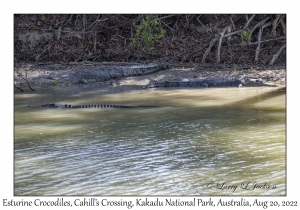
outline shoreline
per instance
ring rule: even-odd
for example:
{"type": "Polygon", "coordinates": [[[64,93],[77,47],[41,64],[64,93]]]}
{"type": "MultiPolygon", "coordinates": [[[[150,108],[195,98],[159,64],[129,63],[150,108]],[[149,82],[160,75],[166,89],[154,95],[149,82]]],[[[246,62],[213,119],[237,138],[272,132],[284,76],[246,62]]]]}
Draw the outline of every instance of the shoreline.
{"type": "MultiPolygon", "coordinates": [[[[149,84],[152,82],[164,82],[193,81],[208,78],[244,78],[246,77],[254,79],[261,79],[266,82],[282,86],[286,86],[286,66],[280,66],[240,65],[239,66],[235,65],[227,66],[223,65],[201,64],[167,64],[168,68],[154,72],[154,73],[137,76],[124,77],[98,82],[83,84],[82,85],[96,84],[113,85],[111,86],[122,85],[129,85],[144,86],[149,84]]],[[[30,85],[36,84],[43,85],[64,85],[77,84],[75,83],[63,78],[69,78],[69,75],[79,70],[107,66],[118,66],[114,63],[90,63],[67,64],[51,63],[43,65],[31,63],[24,63],[14,68],[14,85],[20,85],[27,84],[27,80],[30,85]],[[26,80],[17,76],[20,72],[26,80]]],[[[132,63],[122,63],[122,66],[130,64],[132,63]]]]}

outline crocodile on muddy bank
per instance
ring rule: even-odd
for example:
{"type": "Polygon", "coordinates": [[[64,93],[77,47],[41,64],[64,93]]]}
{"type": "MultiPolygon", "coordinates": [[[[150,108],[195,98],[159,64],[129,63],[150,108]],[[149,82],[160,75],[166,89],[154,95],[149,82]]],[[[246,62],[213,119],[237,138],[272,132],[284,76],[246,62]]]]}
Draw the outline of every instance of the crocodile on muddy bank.
{"type": "Polygon", "coordinates": [[[16,68],[15,71],[15,82],[22,82],[22,79],[16,75],[25,74],[26,74],[26,80],[31,83],[46,83],[50,84],[54,82],[57,83],[85,84],[99,82],[104,82],[110,80],[116,79],[120,79],[123,77],[127,77],[144,75],[153,73],[157,71],[166,69],[167,67],[166,65],[154,63],[149,63],[151,64],[146,64],[126,66],[104,66],[88,67],[74,68],[70,70],[68,68],[62,69],[51,69],[45,70],[31,71],[16,68]]]}
{"type": "Polygon", "coordinates": [[[239,67],[208,67],[205,65],[192,65],[182,66],[174,64],[153,63],[137,65],[128,65],[117,66],[119,65],[104,66],[100,63],[95,65],[94,63],[88,66],[82,65],[51,64],[47,65],[31,65],[25,64],[15,68],[15,84],[26,84],[26,82],[33,84],[42,84],[51,85],[56,84],[60,85],[79,84],[110,84],[114,86],[118,84],[121,85],[137,85],[145,88],[158,87],[215,87],[230,86],[234,87],[243,86],[274,86],[271,84],[285,85],[286,70],[285,66],[268,68],[243,66],[239,67]],[[26,75],[26,80],[19,77],[20,74],[26,75]]]}
{"type": "Polygon", "coordinates": [[[259,86],[268,86],[275,87],[278,85],[267,83],[260,79],[253,79],[247,78],[243,79],[231,78],[206,78],[199,80],[189,81],[183,82],[185,81],[171,82],[167,81],[163,82],[155,82],[145,86],[143,88],[151,88],[172,87],[187,87],[198,88],[217,87],[233,87],[252,86],[250,87],[259,86]]]}

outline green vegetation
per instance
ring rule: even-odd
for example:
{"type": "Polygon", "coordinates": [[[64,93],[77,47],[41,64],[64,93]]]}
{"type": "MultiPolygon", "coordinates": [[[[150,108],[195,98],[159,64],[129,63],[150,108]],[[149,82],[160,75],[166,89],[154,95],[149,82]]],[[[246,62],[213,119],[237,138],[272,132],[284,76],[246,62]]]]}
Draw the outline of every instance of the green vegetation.
{"type": "Polygon", "coordinates": [[[248,29],[244,31],[243,30],[242,35],[244,40],[248,40],[251,34],[251,31],[252,30],[248,29]]]}
{"type": "Polygon", "coordinates": [[[136,46],[140,46],[145,45],[149,51],[150,51],[154,50],[154,43],[165,36],[166,31],[162,28],[161,23],[158,19],[157,21],[158,16],[156,15],[146,15],[146,16],[141,22],[139,25],[137,25],[136,33],[133,38],[130,38],[131,42],[131,45],[136,46]]]}
{"type": "Polygon", "coordinates": [[[57,86],[58,84],[58,82],[54,81],[52,82],[52,86],[57,86]]]}
{"type": "Polygon", "coordinates": [[[235,63],[233,66],[233,71],[236,72],[237,70],[237,65],[235,63]]]}
{"type": "Polygon", "coordinates": [[[212,32],[212,24],[210,22],[210,24],[206,26],[206,31],[207,33],[212,32]]]}

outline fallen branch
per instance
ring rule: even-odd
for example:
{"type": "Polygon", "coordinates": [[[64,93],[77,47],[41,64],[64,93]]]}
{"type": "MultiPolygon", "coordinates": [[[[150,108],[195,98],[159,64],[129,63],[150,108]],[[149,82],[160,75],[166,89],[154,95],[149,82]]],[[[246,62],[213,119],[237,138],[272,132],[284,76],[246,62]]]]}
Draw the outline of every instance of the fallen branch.
{"type": "Polygon", "coordinates": [[[24,92],[24,90],[23,90],[15,84],[14,83],[14,87],[15,87],[21,91],[22,92],[24,92]]]}
{"type": "Polygon", "coordinates": [[[283,49],[285,49],[286,45],[285,43],[273,57],[269,64],[269,65],[273,65],[278,57],[279,57],[283,49]]]}
{"type": "Polygon", "coordinates": [[[40,54],[35,57],[35,60],[38,62],[39,61],[41,56],[49,50],[52,46],[51,44],[49,47],[43,50],[40,54]]]}
{"type": "Polygon", "coordinates": [[[30,85],[30,84],[27,79],[27,70],[26,73],[26,77],[23,76],[20,72],[16,70],[18,74],[19,77],[26,81],[27,84],[29,88],[33,91],[35,91],[30,85]]]}

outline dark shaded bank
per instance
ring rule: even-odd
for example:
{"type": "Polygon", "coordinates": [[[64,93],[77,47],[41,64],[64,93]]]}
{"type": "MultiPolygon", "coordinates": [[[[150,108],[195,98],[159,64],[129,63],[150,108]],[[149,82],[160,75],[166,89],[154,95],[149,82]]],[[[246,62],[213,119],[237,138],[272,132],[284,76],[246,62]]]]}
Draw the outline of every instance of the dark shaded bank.
{"type": "Polygon", "coordinates": [[[17,13],[14,17],[14,55],[16,65],[22,61],[39,63],[52,62],[64,63],[85,61],[96,62],[134,62],[141,63],[148,61],[175,63],[201,63],[231,65],[278,65],[285,66],[286,58],[285,48],[286,44],[286,14],[280,14],[165,14],[152,15],[142,14],[35,14],[30,15],[17,13]]]}

